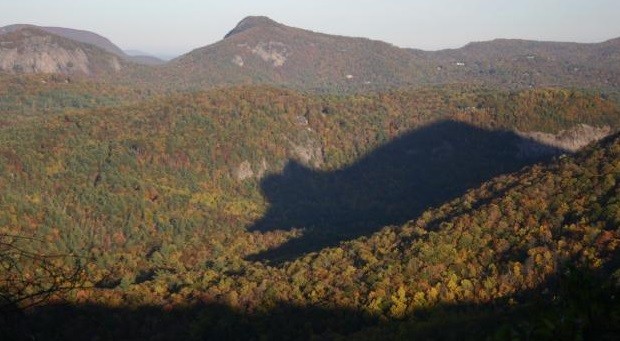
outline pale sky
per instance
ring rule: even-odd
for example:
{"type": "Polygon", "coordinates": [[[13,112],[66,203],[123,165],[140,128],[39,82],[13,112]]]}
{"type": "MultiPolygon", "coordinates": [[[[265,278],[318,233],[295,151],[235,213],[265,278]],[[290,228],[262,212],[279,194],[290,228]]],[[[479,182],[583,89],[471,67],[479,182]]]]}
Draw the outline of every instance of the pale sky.
{"type": "Polygon", "coordinates": [[[218,41],[242,19],[249,15],[265,15],[284,24],[330,34],[364,37],[386,41],[398,46],[431,50],[460,47],[471,41],[480,41],[498,38],[516,38],[540,40],[587,42],[599,42],[620,36],[620,0],[345,0],[172,0],[0,0],[0,26],[18,23],[27,23],[45,26],[57,26],[88,30],[105,36],[123,49],[136,49],[158,55],[177,55],[218,41]]]}

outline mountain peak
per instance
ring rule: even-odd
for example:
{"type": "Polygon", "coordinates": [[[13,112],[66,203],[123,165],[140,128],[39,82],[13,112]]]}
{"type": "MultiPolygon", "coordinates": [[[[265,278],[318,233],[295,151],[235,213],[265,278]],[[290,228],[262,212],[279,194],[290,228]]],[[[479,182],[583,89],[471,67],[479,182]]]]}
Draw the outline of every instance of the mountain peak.
{"type": "Polygon", "coordinates": [[[52,33],[41,27],[30,25],[18,25],[2,31],[1,37],[2,43],[0,47],[0,71],[19,74],[30,73],[48,73],[94,75],[101,74],[107,74],[120,71],[123,66],[119,60],[119,57],[95,45],[85,43],[74,40],[52,33]]]}
{"type": "Polygon", "coordinates": [[[282,25],[266,16],[248,16],[240,21],[233,30],[226,34],[224,38],[227,38],[231,36],[245,31],[251,29],[255,27],[269,27],[280,26],[282,25]]]}
{"type": "Polygon", "coordinates": [[[122,50],[108,39],[96,33],[88,31],[62,27],[39,26],[28,24],[15,24],[0,28],[0,35],[9,33],[26,28],[35,29],[39,30],[58,36],[72,40],[80,43],[84,43],[96,46],[104,50],[120,57],[125,58],[126,56],[122,50]]]}

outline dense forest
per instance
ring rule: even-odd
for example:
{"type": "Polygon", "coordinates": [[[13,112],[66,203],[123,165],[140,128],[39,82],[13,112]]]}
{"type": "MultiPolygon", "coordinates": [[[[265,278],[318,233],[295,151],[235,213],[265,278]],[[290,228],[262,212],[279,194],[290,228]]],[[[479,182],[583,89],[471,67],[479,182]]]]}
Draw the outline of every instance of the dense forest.
{"type": "Polygon", "coordinates": [[[156,88],[123,86],[64,76],[1,76],[0,81],[0,329],[6,338],[39,339],[329,339],[341,337],[368,338],[544,338],[549,336],[610,338],[618,332],[617,270],[620,217],[620,139],[617,134],[572,155],[576,149],[620,128],[620,103],[615,92],[560,88],[504,90],[477,85],[450,85],[350,94],[321,94],[264,86],[239,86],[187,92],[170,92],[156,88]]]}

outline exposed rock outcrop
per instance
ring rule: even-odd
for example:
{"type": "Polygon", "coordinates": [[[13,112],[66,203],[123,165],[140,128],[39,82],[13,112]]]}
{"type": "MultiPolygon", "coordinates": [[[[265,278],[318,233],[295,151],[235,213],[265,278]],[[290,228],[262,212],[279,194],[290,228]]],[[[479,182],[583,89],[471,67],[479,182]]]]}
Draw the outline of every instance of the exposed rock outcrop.
{"type": "Polygon", "coordinates": [[[570,129],[561,131],[555,134],[540,132],[523,132],[517,131],[518,135],[524,138],[522,142],[519,146],[521,155],[525,156],[555,153],[562,151],[575,152],[585,146],[593,142],[598,141],[611,134],[611,128],[608,126],[598,127],[594,127],[584,124],[580,124],[570,129]]]}
{"type": "Polygon", "coordinates": [[[270,63],[275,67],[279,67],[284,65],[287,60],[289,53],[285,44],[278,42],[273,42],[265,43],[261,42],[254,47],[251,52],[259,57],[264,61],[270,63]]]}
{"type": "Polygon", "coordinates": [[[246,160],[239,164],[239,166],[235,169],[234,173],[234,177],[239,181],[241,181],[254,177],[254,172],[250,163],[248,160],[246,160]]]}
{"type": "Polygon", "coordinates": [[[164,61],[153,56],[142,54],[129,54],[125,52],[108,39],[100,35],[93,32],[61,27],[57,27],[39,26],[27,24],[15,24],[7,26],[0,27],[0,35],[7,34],[24,29],[34,29],[44,31],[50,34],[68,39],[77,42],[95,46],[124,60],[130,61],[138,64],[151,65],[156,65],[163,64],[164,61]]]}
{"type": "Polygon", "coordinates": [[[90,74],[89,61],[85,52],[81,48],[71,49],[63,48],[52,42],[50,37],[32,36],[24,39],[22,47],[15,44],[0,42],[0,69],[4,71],[19,73],[71,73],[80,72],[86,74],[90,74]]]}
{"type": "Polygon", "coordinates": [[[302,163],[308,166],[318,167],[322,166],[324,161],[323,156],[323,151],[321,143],[317,139],[313,137],[310,131],[304,130],[300,132],[298,137],[300,142],[296,142],[290,141],[292,154],[302,163]]]}
{"type": "Polygon", "coordinates": [[[12,73],[44,73],[77,74],[91,75],[101,73],[112,73],[120,71],[123,67],[119,57],[95,46],[74,41],[31,27],[27,27],[0,36],[0,71],[12,73]]]}
{"type": "Polygon", "coordinates": [[[247,159],[241,162],[233,172],[233,175],[237,181],[242,181],[253,178],[260,179],[264,177],[268,170],[269,166],[265,158],[263,158],[258,165],[253,166],[247,159]]]}

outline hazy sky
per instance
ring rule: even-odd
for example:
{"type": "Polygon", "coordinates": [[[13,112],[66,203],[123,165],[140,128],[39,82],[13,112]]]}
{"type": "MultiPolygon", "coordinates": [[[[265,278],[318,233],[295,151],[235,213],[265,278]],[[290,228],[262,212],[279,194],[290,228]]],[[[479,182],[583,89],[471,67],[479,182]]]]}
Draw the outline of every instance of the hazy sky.
{"type": "Polygon", "coordinates": [[[249,15],[266,15],[284,24],[326,33],[353,36],[360,36],[386,41],[399,46],[434,50],[438,49],[459,47],[469,42],[501,38],[518,38],[542,40],[597,42],[620,36],[620,0],[346,0],[223,0],[219,1],[195,0],[0,0],[0,26],[17,23],[58,26],[90,30],[105,36],[124,49],[137,49],[156,54],[178,55],[219,40],[243,18],[249,15]]]}

